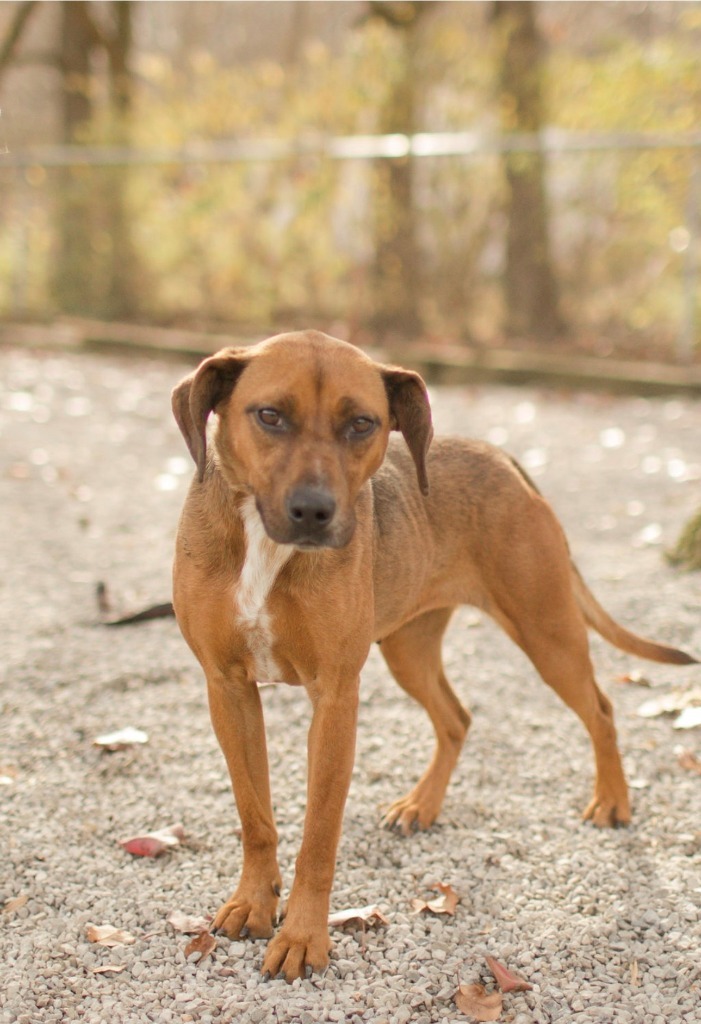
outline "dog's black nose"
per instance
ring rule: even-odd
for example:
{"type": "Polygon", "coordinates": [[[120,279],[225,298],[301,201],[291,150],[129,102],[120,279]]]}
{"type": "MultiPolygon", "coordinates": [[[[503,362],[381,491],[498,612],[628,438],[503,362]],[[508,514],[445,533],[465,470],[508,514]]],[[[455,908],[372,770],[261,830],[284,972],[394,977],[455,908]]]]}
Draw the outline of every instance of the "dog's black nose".
{"type": "Polygon", "coordinates": [[[286,500],[286,508],[289,520],[296,526],[299,533],[317,534],[330,524],[336,511],[336,501],[332,494],[324,488],[306,485],[295,488],[288,496],[286,500]]]}

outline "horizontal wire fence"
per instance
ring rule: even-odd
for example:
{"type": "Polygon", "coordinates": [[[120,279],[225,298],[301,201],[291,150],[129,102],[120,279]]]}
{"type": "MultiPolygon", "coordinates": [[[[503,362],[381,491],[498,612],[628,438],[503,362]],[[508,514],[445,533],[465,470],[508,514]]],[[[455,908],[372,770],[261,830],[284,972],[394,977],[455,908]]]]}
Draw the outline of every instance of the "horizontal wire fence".
{"type": "Polygon", "coordinates": [[[197,141],[178,147],[156,147],[145,149],[106,145],[50,145],[31,147],[17,153],[5,150],[2,155],[4,166],[24,168],[40,164],[46,166],[69,166],[80,164],[111,166],[182,163],[254,162],[287,159],[297,156],[315,156],[338,160],[442,156],[481,156],[488,153],[537,152],[556,154],[631,150],[635,151],[701,149],[701,132],[671,133],[620,132],[616,133],[569,132],[551,128],[539,134],[492,135],[474,131],[327,137],[313,133],[297,139],[260,139],[197,141]]]}
{"type": "Polygon", "coordinates": [[[372,269],[378,226],[384,217],[377,169],[386,161],[412,162],[414,246],[419,259],[420,308],[427,335],[486,342],[499,336],[504,317],[501,287],[506,247],[502,155],[541,152],[545,157],[553,257],[565,315],[574,335],[599,338],[602,352],[649,341],[680,363],[690,361],[698,344],[699,274],[701,239],[701,133],[570,133],[549,129],[539,135],[492,136],[475,131],[400,135],[194,141],[184,146],[141,149],[110,145],[46,146],[0,154],[0,311],[6,316],[39,315],[66,310],[104,315],[145,314],[161,320],[196,319],[256,325],[341,321],[356,329],[373,319],[372,269]]]}

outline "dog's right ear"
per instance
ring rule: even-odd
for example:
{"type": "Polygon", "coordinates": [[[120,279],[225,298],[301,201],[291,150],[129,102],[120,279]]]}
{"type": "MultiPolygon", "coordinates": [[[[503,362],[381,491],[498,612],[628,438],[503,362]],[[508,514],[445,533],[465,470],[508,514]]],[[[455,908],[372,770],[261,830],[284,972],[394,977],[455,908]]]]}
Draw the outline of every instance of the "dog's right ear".
{"type": "Polygon", "coordinates": [[[401,431],[414,461],[420,490],[425,497],[428,493],[429,487],[426,466],[426,457],[433,435],[430,404],[425,383],[418,373],[393,366],[380,366],[381,371],[389,403],[391,419],[390,429],[401,431]]]}
{"type": "Polygon", "coordinates": [[[204,360],[196,370],[181,381],[172,391],[172,405],[173,413],[197,468],[198,481],[203,481],[206,462],[206,426],[209,415],[218,405],[229,397],[240,375],[251,359],[248,349],[227,348],[204,360]]]}

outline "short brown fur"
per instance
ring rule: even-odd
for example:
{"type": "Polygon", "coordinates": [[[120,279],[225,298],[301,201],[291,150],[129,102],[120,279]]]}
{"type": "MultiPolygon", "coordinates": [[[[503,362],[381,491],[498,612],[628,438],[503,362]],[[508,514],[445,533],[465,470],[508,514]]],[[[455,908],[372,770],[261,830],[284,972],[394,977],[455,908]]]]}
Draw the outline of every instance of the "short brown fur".
{"type": "Polygon", "coordinates": [[[214,926],[230,936],[273,937],[281,885],[270,791],[263,719],[256,678],[263,636],[269,638],[264,654],[282,681],[305,686],[314,708],[308,742],[308,802],[304,833],[284,924],[268,946],[262,970],[291,979],[326,967],[330,946],[327,917],[342,816],[353,764],[360,672],[372,642],[377,640],[396,681],[427,709],[438,742],[432,762],[416,786],[390,806],[384,821],[405,833],[430,826],[438,814],[471,719],[446,680],[441,661],[441,639],[455,606],[470,603],[487,611],[528,655],[543,678],[578,715],[590,734],[597,766],[593,797],[583,815],[601,827],[629,822],[630,809],[610,703],[596,685],[588,651],[587,624],[627,651],[664,662],[692,663],[684,652],[640,638],[617,625],[598,604],[571,563],[565,536],[549,505],[511,458],[489,445],[457,439],[432,440],[430,409],[423,380],[412,372],[375,363],[354,347],[314,331],[279,336],[250,349],[226,349],[209,358],[174,390],[173,410],[198,468],[179,526],[174,569],[174,604],[180,628],[206,673],[212,722],[227,761],[242,825],[243,869],[237,889],[216,915],[214,926]],[[267,558],[283,554],[257,620],[243,614],[242,577],[251,519],[262,522],[267,558]],[[206,425],[210,412],[218,414],[214,440],[207,449],[206,425]],[[403,433],[403,441],[389,440],[392,429],[403,433]]]}

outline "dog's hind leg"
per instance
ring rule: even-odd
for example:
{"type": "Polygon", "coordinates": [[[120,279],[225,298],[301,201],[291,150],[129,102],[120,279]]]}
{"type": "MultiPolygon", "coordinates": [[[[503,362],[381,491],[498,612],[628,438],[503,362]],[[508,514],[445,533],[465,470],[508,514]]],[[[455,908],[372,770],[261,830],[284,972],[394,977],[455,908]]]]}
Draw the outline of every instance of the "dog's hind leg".
{"type": "Polygon", "coordinates": [[[513,543],[514,557],[502,560],[500,573],[491,573],[499,582],[490,611],[495,619],[528,656],[543,679],[578,716],[587,730],[593,744],[596,768],[595,794],[582,815],[598,826],[612,826],[629,823],[630,817],[628,792],[616,738],[612,705],[597,685],[590,657],[586,623],[573,592],[566,548],[560,534],[548,530],[534,536],[526,549],[513,543]]]}
{"type": "Polygon", "coordinates": [[[456,763],[471,721],[470,714],[459,702],[444,674],[441,655],[441,642],[453,609],[443,608],[424,613],[382,640],[381,649],[390,670],[401,687],[425,708],[434,727],[437,744],[431,763],[415,787],[391,805],[382,822],[387,826],[399,828],[406,836],[415,828],[426,829],[433,823],[439,812],[450,777],[456,763]]]}
{"type": "Polygon", "coordinates": [[[541,625],[519,623],[519,644],[531,660],[544,680],[579,717],[586,728],[593,744],[596,769],[596,778],[593,797],[582,816],[599,827],[626,824],[630,822],[630,808],[627,787],[617,743],[612,704],[597,686],[588,650],[588,641],[584,625],[562,616],[555,615],[546,628],[541,625]]]}

